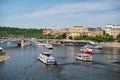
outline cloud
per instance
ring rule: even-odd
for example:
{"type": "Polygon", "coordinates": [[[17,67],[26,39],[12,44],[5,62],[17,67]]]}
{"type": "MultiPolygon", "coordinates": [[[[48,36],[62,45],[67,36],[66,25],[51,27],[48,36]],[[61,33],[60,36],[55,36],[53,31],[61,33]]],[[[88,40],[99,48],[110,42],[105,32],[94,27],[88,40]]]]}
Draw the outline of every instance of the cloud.
{"type": "Polygon", "coordinates": [[[9,17],[9,19],[3,21],[5,25],[7,23],[9,24],[7,25],[18,26],[31,26],[29,27],[35,26],[42,27],[57,28],[71,27],[75,25],[81,25],[89,27],[98,27],[102,26],[103,28],[106,24],[113,23],[111,24],[118,23],[119,23],[120,19],[120,4],[119,6],[120,1],[118,0],[87,0],[87,1],[72,3],[57,4],[52,6],[48,8],[40,9],[33,12],[28,13],[20,14],[13,16],[9,17]]]}
{"type": "Polygon", "coordinates": [[[47,9],[42,10],[38,10],[34,12],[30,13],[26,13],[18,16],[14,16],[13,18],[23,18],[34,19],[39,18],[39,19],[51,17],[52,15],[52,17],[57,16],[62,16],[69,15],[69,17],[74,17],[77,13],[77,15],[80,14],[78,15],[89,13],[100,12],[100,13],[106,10],[106,11],[109,10],[107,11],[114,9],[118,7],[120,7],[119,3],[118,3],[119,1],[108,0],[104,1],[105,0],[95,2],[94,0],[92,1],[82,2],[74,3],[70,3],[59,5],[52,6],[47,9]]]}

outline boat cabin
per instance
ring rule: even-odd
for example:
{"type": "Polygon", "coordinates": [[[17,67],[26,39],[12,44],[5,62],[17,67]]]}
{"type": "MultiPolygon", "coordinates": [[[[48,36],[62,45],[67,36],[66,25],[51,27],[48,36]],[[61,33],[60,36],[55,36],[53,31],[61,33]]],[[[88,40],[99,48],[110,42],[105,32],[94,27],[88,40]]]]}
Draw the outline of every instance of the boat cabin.
{"type": "Polygon", "coordinates": [[[0,47],[0,54],[5,54],[5,53],[4,49],[0,47]]]}
{"type": "Polygon", "coordinates": [[[51,53],[46,52],[42,52],[42,55],[44,55],[48,57],[51,56],[51,53]]]}

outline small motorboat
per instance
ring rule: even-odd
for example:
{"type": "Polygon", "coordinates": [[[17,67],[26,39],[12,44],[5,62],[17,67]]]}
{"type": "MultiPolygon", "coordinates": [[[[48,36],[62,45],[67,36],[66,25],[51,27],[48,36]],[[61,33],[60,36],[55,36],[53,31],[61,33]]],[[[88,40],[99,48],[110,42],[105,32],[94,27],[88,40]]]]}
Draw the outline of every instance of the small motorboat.
{"type": "Polygon", "coordinates": [[[47,44],[43,43],[38,43],[35,45],[40,46],[45,46],[47,44]]]}
{"type": "Polygon", "coordinates": [[[102,47],[103,46],[100,46],[94,43],[95,42],[91,42],[85,46],[83,46],[88,48],[95,49],[100,49],[101,51],[102,47]]]}
{"type": "Polygon", "coordinates": [[[41,52],[43,53],[39,54],[38,59],[44,63],[47,64],[57,64],[56,60],[55,59],[51,54],[52,53],[45,52],[41,52]]]}
{"type": "Polygon", "coordinates": [[[47,44],[44,46],[48,49],[53,49],[53,46],[49,44],[47,44]]]}
{"type": "Polygon", "coordinates": [[[76,57],[77,60],[90,61],[92,60],[92,53],[93,55],[92,49],[83,47],[80,49],[80,53],[77,54],[76,57]]]}
{"type": "Polygon", "coordinates": [[[10,58],[11,57],[7,55],[3,48],[0,47],[0,62],[4,61],[10,58]]]}
{"type": "Polygon", "coordinates": [[[4,49],[0,47],[0,55],[5,54],[5,53],[4,49]]]}
{"type": "Polygon", "coordinates": [[[101,46],[88,44],[89,45],[83,46],[85,47],[93,49],[100,49],[101,51],[102,47],[101,46]]]}

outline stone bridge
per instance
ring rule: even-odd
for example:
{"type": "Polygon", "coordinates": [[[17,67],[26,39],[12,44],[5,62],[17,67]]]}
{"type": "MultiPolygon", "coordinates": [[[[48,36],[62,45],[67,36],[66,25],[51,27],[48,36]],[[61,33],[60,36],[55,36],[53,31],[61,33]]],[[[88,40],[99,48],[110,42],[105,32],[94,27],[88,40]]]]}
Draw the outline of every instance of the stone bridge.
{"type": "Polygon", "coordinates": [[[59,39],[33,39],[35,38],[31,39],[32,38],[28,39],[14,39],[10,38],[6,39],[0,39],[0,42],[15,42],[19,44],[17,45],[22,47],[23,46],[30,45],[32,41],[33,42],[37,44],[43,43],[47,43],[48,41],[49,44],[56,45],[60,45],[73,46],[83,46],[89,43],[90,43],[90,41],[82,40],[73,40],[59,39]]]}
{"type": "Polygon", "coordinates": [[[9,38],[7,39],[0,39],[1,44],[2,43],[7,42],[14,42],[18,44],[18,46],[19,46],[23,47],[22,46],[30,45],[32,41],[33,42],[37,44],[40,43],[44,43],[45,41],[46,40],[36,39],[15,39],[9,38]]]}

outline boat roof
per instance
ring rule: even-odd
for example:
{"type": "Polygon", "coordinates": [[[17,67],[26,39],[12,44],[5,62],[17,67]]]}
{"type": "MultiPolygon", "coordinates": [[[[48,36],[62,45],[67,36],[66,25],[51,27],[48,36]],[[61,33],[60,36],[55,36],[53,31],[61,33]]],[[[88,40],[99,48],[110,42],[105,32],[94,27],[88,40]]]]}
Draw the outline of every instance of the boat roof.
{"type": "Polygon", "coordinates": [[[75,55],[77,56],[88,55],[90,54],[86,54],[82,53],[84,54],[79,53],[75,55]]]}
{"type": "Polygon", "coordinates": [[[50,54],[52,53],[46,52],[42,52],[42,54],[50,54]]]}
{"type": "Polygon", "coordinates": [[[4,48],[0,47],[1,50],[4,50],[2,49],[4,48]]]}

